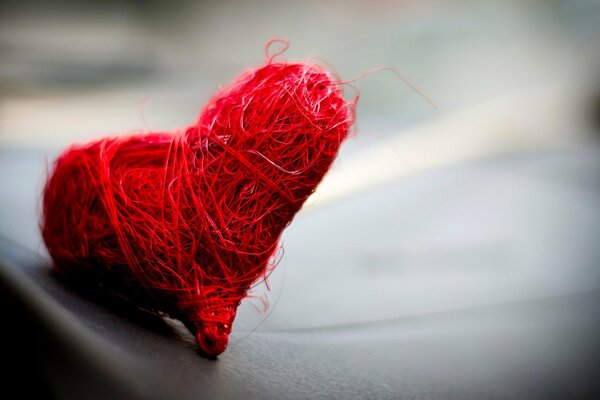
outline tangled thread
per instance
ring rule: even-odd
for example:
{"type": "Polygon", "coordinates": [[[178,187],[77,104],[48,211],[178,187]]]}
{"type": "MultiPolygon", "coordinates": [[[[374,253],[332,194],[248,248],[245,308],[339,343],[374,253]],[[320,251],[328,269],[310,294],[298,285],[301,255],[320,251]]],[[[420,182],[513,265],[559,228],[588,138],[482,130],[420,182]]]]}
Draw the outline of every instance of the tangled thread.
{"type": "Polygon", "coordinates": [[[41,228],[46,245],[54,261],[54,270],[78,282],[87,280],[143,306],[181,319],[196,336],[200,350],[206,355],[215,357],[226,349],[237,308],[253,284],[268,274],[282,232],[323,177],[333,161],[354,120],[355,101],[344,101],[340,81],[321,66],[303,63],[273,62],[271,55],[264,66],[243,74],[213,96],[203,109],[197,123],[176,133],[153,133],[124,137],[110,137],[68,148],[55,162],[44,190],[41,228]]]}

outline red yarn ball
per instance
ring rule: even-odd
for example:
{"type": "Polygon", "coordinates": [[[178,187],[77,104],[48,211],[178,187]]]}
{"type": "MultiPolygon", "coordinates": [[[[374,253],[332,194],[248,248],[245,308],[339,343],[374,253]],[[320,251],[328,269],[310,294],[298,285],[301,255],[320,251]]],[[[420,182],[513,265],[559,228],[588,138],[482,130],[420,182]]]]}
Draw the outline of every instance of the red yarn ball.
{"type": "Polygon", "coordinates": [[[354,102],[344,101],[340,82],[319,65],[272,63],[245,73],[215,95],[204,108],[196,124],[175,133],[154,133],[123,137],[109,137],[67,149],[57,160],[44,190],[42,232],[56,271],[76,282],[91,281],[104,290],[125,298],[140,306],[165,313],[182,320],[195,335],[201,351],[212,357],[225,351],[237,309],[253,283],[265,276],[283,231],[321,180],[334,159],[353,122],[354,102]]]}

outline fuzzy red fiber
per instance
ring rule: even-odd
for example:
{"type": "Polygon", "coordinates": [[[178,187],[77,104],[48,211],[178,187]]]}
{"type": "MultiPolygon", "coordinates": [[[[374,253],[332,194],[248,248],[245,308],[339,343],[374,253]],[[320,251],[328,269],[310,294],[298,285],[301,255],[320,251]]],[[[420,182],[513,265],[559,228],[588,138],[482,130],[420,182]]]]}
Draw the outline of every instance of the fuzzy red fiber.
{"type": "Polygon", "coordinates": [[[199,347],[204,354],[215,357],[226,349],[238,306],[253,284],[270,272],[281,234],[319,183],[333,161],[354,120],[354,102],[343,99],[341,81],[322,67],[314,64],[275,62],[270,59],[262,67],[244,73],[210,99],[194,125],[173,133],[149,133],[132,136],[106,138],[68,148],[57,160],[51,170],[43,194],[42,234],[56,271],[75,280],[92,279],[101,287],[140,305],[181,319],[196,336],[199,347]]]}

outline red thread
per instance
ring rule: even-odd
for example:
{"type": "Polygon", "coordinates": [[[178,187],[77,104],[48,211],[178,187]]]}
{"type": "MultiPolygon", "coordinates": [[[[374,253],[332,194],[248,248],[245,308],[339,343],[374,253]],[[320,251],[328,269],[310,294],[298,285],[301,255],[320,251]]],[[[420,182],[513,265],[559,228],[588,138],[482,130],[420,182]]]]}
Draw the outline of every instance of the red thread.
{"type": "Polygon", "coordinates": [[[355,101],[344,101],[338,79],[319,65],[272,63],[276,54],[268,56],[266,65],[243,74],[213,97],[203,109],[197,123],[176,133],[154,133],[124,137],[109,137],[67,149],[56,161],[44,191],[42,233],[57,272],[78,282],[93,280],[98,287],[132,301],[137,305],[166,313],[182,320],[196,336],[201,352],[214,357],[225,350],[237,308],[251,286],[271,269],[280,236],[329,168],[353,122],[355,101]]]}

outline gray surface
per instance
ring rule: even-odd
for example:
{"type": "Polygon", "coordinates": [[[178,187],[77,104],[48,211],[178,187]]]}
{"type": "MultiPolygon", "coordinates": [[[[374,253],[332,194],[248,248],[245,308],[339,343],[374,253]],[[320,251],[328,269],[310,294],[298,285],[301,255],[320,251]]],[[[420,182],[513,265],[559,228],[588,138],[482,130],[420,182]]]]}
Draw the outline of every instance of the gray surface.
{"type": "Polygon", "coordinates": [[[246,303],[240,311],[230,348],[216,362],[203,359],[194,351],[192,338],[173,321],[166,323],[141,314],[112,310],[73,293],[49,276],[47,261],[29,249],[39,248],[34,209],[34,183],[43,169],[40,153],[9,151],[0,157],[0,185],[15,189],[0,197],[0,234],[24,245],[1,239],[0,252],[7,259],[0,276],[15,292],[13,296],[39,323],[46,339],[63,350],[53,355],[46,346],[41,361],[52,388],[60,397],[71,398],[104,390],[121,393],[124,398],[442,398],[446,399],[519,398],[594,398],[600,353],[600,274],[598,266],[600,250],[596,244],[600,233],[600,149],[590,148],[549,154],[532,154],[461,166],[412,177],[337,204],[299,215],[284,236],[285,257],[272,277],[271,310],[267,317],[246,303]],[[88,371],[98,378],[82,388],[77,379],[88,371]]]}

